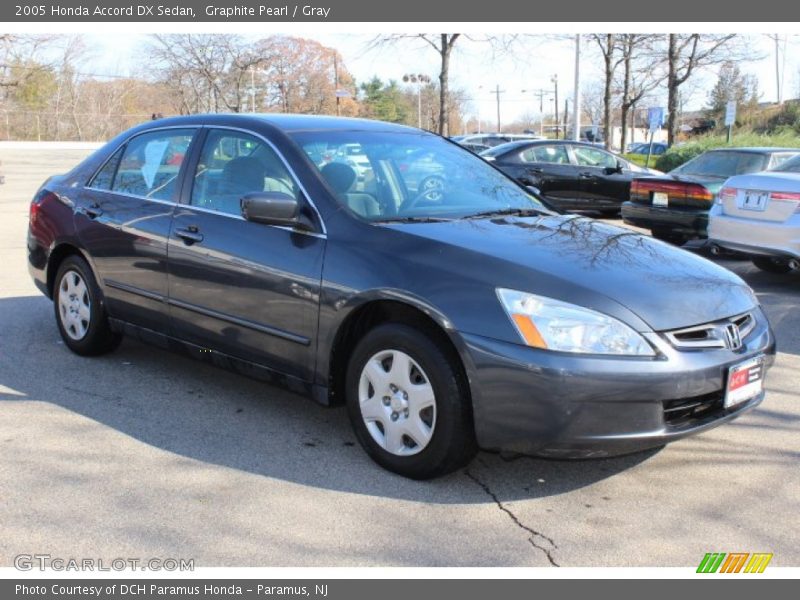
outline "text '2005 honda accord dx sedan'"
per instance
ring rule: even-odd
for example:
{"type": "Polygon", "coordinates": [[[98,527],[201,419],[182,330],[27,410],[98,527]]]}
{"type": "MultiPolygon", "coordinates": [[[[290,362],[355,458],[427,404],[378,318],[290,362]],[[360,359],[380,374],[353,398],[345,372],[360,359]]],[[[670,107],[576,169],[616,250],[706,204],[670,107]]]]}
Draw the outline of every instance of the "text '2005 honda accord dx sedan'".
{"type": "Polygon", "coordinates": [[[465,465],[479,448],[566,458],[611,456],[654,447],[726,422],[763,401],[763,376],[774,359],[775,338],[752,290],[734,274],[706,260],[634,232],[583,217],[557,214],[524,188],[473,154],[438,136],[407,127],[365,120],[283,115],[205,115],[156,120],[123,133],[68,173],[48,179],[31,202],[28,243],[30,272],[39,288],[53,299],[57,324],[66,345],[78,354],[95,355],[115,349],[123,333],[282,385],[330,405],[345,404],[359,442],[379,465],[412,478],[431,478],[465,465]],[[434,160],[441,183],[434,191],[418,184],[414,159],[434,160]],[[370,163],[360,178],[338,150],[357,146],[370,163]]]}

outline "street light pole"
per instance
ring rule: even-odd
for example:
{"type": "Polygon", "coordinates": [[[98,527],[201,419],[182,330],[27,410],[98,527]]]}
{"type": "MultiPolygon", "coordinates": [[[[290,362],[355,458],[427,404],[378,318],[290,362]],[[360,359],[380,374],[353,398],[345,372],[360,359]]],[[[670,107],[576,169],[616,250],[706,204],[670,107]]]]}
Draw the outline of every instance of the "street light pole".
{"type": "Polygon", "coordinates": [[[581,47],[581,34],[575,34],[575,78],[574,85],[573,108],[574,127],[573,136],[573,141],[579,141],[581,136],[580,131],[581,99],[581,86],[580,69],[581,47]]]}
{"type": "Polygon", "coordinates": [[[403,79],[404,83],[411,83],[415,84],[417,88],[418,128],[422,129],[421,124],[421,86],[430,82],[431,80],[429,76],[422,74],[404,74],[403,79]]]}

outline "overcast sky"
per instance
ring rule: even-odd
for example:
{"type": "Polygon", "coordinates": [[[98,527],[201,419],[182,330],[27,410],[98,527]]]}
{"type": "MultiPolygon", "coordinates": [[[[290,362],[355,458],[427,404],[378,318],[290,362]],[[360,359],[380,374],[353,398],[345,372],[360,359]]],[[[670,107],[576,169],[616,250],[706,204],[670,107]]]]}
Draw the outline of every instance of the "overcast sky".
{"type": "MultiPolygon", "coordinates": [[[[464,38],[457,43],[451,66],[451,86],[465,90],[473,100],[471,108],[473,114],[479,111],[483,120],[494,120],[496,112],[495,95],[490,92],[499,84],[501,91],[501,117],[505,124],[526,113],[538,113],[539,99],[521,90],[552,89],[551,76],[558,74],[560,110],[563,110],[564,98],[571,97],[574,86],[574,42],[568,39],[561,41],[531,35],[518,43],[513,55],[493,56],[491,46],[464,38]]],[[[439,66],[437,53],[422,41],[401,42],[392,47],[375,50],[367,49],[372,36],[360,34],[317,32],[308,34],[297,32],[292,34],[311,38],[339,50],[350,72],[361,82],[376,75],[385,80],[401,80],[405,73],[411,72],[437,76],[439,66]]],[[[146,67],[141,50],[145,35],[116,33],[112,35],[86,34],[85,38],[94,51],[94,58],[80,70],[109,75],[129,75],[146,67]]],[[[742,71],[757,76],[762,101],[775,101],[776,85],[774,43],[764,35],[748,33],[753,52],[763,58],[741,64],[742,71]]],[[[698,72],[691,86],[687,86],[684,108],[690,110],[705,107],[708,91],[716,81],[714,69],[698,72]]],[[[798,97],[800,59],[800,40],[794,35],[787,49],[784,98],[798,97]]],[[[582,79],[585,86],[602,79],[601,64],[592,42],[583,39],[582,79]]]]}

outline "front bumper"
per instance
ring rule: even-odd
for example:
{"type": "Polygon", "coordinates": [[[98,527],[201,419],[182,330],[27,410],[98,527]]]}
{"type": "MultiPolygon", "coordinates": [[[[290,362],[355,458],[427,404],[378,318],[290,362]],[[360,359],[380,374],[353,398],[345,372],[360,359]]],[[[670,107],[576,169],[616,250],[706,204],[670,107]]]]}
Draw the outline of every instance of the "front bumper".
{"type": "Polygon", "coordinates": [[[800,215],[795,215],[783,222],[749,219],[716,213],[716,208],[709,223],[709,238],[711,242],[727,249],[752,255],[769,256],[788,258],[800,258],[800,215]]]}
{"type": "Polygon", "coordinates": [[[675,350],[660,334],[647,334],[649,340],[659,348],[659,357],[651,359],[617,358],[573,355],[540,350],[469,334],[463,336],[470,356],[475,428],[479,446],[486,449],[565,458],[606,457],[648,449],[713,428],[738,416],[762,402],[764,394],[731,409],[724,409],[723,398],[729,367],[757,355],[766,354],[765,370],[774,363],[775,339],[763,312],[756,308],[757,326],[747,337],[741,350],[736,352],[725,349],[682,351],[675,350]],[[698,404],[698,409],[682,410],[691,404],[698,404]]]}
{"type": "Polygon", "coordinates": [[[622,204],[621,213],[624,222],[631,225],[648,229],[683,235],[692,238],[703,238],[707,237],[708,217],[708,209],[677,207],[656,207],[635,202],[627,201],[622,204]]]}

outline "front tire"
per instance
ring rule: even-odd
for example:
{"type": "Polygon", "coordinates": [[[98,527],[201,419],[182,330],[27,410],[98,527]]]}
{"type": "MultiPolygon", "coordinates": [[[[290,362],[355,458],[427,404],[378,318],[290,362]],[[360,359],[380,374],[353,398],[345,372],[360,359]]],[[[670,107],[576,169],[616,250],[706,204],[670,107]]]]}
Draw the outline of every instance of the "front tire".
{"type": "Polygon", "coordinates": [[[775,274],[787,274],[793,270],[788,261],[771,257],[766,256],[762,257],[756,257],[752,259],[752,263],[761,270],[775,274]]]}
{"type": "Polygon", "coordinates": [[[389,323],[371,329],[357,345],[348,364],[346,380],[346,397],[348,413],[357,438],[369,456],[383,468],[413,479],[428,479],[449,473],[468,463],[477,451],[472,420],[471,405],[467,384],[455,359],[439,347],[433,340],[416,329],[403,324],[389,323]]]}
{"type": "Polygon", "coordinates": [[[91,269],[84,259],[77,256],[69,256],[61,263],[56,276],[53,294],[53,301],[57,325],[62,338],[68,348],[79,355],[90,356],[103,354],[113,350],[120,344],[121,336],[113,332],[110,328],[101,293],[91,269]]]}

